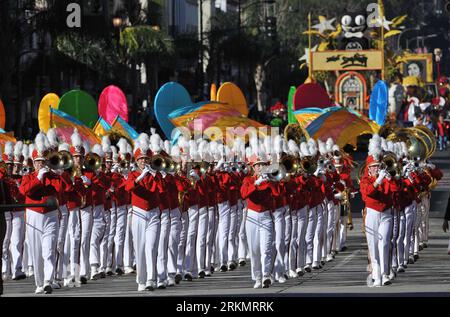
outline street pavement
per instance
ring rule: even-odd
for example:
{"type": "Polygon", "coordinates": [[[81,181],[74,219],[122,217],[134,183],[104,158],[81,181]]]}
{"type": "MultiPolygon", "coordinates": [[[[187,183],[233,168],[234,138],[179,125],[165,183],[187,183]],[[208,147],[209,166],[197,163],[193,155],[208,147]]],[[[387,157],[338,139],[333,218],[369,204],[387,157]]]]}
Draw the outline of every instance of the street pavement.
{"type": "Polygon", "coordinates": [[[34,295],[34,280],[29,278],[21,281],[7,281],[5,285],[4,296],[46,296],[57,297],[61,296],[90,297],[129,296],[242,296],[250,297],[255,296],[401,296],[450,296],[450,257],[447,253],[449,234],[442,233],[442,219],[431,219],[429,247],[421,251],[419,259],[416,263],[409,265],[405,273],[400,273],[392,285],[379,288],[368,288],[366,284],[367,248],[365,244],[365,239],[361,231],[361,217],[354,220],[355,230],[349,231],[348,244],[348,250],[337,255],[334,261],[326,264],[323,269],[309,273],[300,278],[290,279],[284,284],[276,284],[267,289],[252,289],[253,283],[250,277],[250,268],[249,264],[234,271],[224,273],[216,272],[212,277],[204,279],[196,279],[191,282],[183,281],[178,285],[164,290],[156,290],[152,292],[138,292],[134,274],[121,276],[115,276],[89,282],[80,288],[63,288],[55,291],[50,295],[34,295]]]}

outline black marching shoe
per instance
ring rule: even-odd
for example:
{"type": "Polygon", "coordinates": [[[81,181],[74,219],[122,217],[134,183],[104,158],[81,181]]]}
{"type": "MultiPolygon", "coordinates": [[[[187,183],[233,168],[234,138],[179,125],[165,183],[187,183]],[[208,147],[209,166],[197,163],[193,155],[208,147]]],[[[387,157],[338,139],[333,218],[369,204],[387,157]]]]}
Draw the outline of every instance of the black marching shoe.
{"type": "Polygon", "coordinates": [[[417,254],[415,254],[414,257],[414,261],[417,261],[419,259],[419,255],[417,254]]]}
{"type": "Polygon", "coordinates": [[[211,266],[210,268],[211,276],[213,274],[215,270],[214,266],[211,266]]]}
{"type": "Polygon", "coordinates": [[[246,265],[246,261],[244,260],[240,260],[239,262],[239,266],[241,266],[241,267],[246,265]]]}
{"type": "Polygon", "coordinates": [[[192,275],[190,273],[186,273],[184,277],[184,279],[188,281],[192,281],[193,279],[192,275]]]}
{"type": "Polygon", "coordinates": [[[198,274],[200,279],[206,278],[205,277],[206,275],[204,271],[200,271],[198,274]]]}
{"type": "Polygon", "coordinates": [[[124,272],[121,268],[117,268],[115,272],[118,276],[119,274],[119,276],[124,274],[124,272]]]}
{"type": "Polygon", "coordinates": [[[100,273],[100,278],[106,278],[106,276],[105,272],[100,272],[99,275],[100,273]]]}
{"type": "Polygon", "coordinates": [[[227,270],[228,270],[226,265],[221,265],[220,270],[220,272],[227,272],[227,270]]]}
{"type": "Polygon", "coordinates": [[[231,271],[235,270],[236,268],[236,264],[233,262],[232,262],[228,265],[228,269],[231,271]]]}
{"type": "Polygon", "coordinates": [[[45,286],[44,287],[44,294],[51,294],[53,290],[52,286],[51,285],[47,285],[45,286]]]}
{"type": "Polygon", "coordinates": [[[81,284],[87,284],[87,278],[85,276],[81,276],[80,279],[81,284]]]}
{"type": "Polygon", "coordinates": [[[182,279],[182,275],[179,273],[176,274],[174,280],[175,278],[175,283],[178,284],[179,284],[182,279]]]}

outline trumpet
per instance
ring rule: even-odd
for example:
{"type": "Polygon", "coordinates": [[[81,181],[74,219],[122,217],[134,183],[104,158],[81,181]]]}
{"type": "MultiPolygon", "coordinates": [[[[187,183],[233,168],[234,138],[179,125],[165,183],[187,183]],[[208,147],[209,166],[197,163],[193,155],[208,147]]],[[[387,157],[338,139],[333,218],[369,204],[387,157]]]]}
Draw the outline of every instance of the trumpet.
{"type": "Polygon", "coordinates": [[[27,166],[23,166],[20,172],[21,175],[27,175],[31,173],[33,169],[32,168],[27,166]]]}
{"type": "Polygon", "coordinates": [[[121,160],[119,164],[120,169],[124,170],[129,169],[130,165],[130,161],[128,160],[121,160]]]}
{"type": "Polygon", "coordinates": [[[151,168],[156,171],[161,171],[165,169],[166,167],[166,159],[161,155],[157,154],[157,155],[152,156],[150,163],[151,168]]]}
{"type": "Polygon", "coordinates": [[[94,153],[88,153],[85,157],[83,167],[88,170],[95,171],[99,170],[101,168],[102,164],[102,160],[100,156],[94,153]]]}

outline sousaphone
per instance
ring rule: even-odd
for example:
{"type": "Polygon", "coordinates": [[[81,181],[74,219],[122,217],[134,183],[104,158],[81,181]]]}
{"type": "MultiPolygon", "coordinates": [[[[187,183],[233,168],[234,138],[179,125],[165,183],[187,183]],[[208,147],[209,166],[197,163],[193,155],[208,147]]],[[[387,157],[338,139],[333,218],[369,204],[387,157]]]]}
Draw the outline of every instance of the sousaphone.
{"type": "Polygon", "coordinates": [[[307,131],[303,128],[297,123],[291,123],[286,126],[284,130],[284,136],[287,141],[292,140],[293,140],[299,145],[303,142],[307,142],[310,137],[307,131]]]}

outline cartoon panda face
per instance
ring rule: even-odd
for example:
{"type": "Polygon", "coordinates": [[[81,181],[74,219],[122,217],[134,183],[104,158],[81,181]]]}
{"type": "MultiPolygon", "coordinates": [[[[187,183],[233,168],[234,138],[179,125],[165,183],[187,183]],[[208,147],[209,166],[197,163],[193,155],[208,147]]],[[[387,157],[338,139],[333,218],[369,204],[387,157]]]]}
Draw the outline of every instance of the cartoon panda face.
{"type": "Polygon", "coordinates": [[[352,34],[358,33],[362,33],[366,30],[367,26],[366,19],[366,14],[356,13],[354,14],[347,14],[342,17],[341,22],[343,31],[349,35],[352,34]]]}

